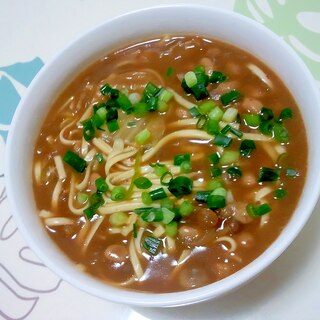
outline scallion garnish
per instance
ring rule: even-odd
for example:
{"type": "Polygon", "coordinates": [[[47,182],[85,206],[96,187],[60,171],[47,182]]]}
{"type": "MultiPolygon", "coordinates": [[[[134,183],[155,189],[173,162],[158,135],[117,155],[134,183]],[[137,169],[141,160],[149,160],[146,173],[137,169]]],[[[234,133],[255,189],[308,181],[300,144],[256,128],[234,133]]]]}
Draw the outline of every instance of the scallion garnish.
{"type": "Polygon", "coordinates": [[[136,240],[137,236],[137,227],[135,222],[133,225],[133,236],[136,240]]]}
{"type": "Polygon", "coordinates": [[[201,114],[199,111],[199,109],[195,106],[191,108],[190,107],[189,112],[193,118],[199,117],[201,114]]]}
{"type": "Polygon", "coordinates": [[[167,171],[163,173],[160,178],[160,183],[163,185],[168,186],[170,182],[173,178],[173,176],[171,172],[167,171]]]}
{"type": "Polygon", "coordinates": [[[165,164],[157,163],[151,163],[150,165],[153,169],[155,174],[159,177],[163,177],[161,176],[165,174],[165,173],[169,172],[169,171],[166,165],[165,164]]]}
{"type": "Polygon", "coordinates": [[[220,157],[220,155],[217,151],[216,153],[210,154],[208,157],[210,161],[213,165],[217,165],[219,163],[220,157]]]}
{"type": "Polygon", "coordinates": [[[101,192],[97,191],[96,193],[92,194],[89,198],[89,204],[90,204],[88,208],[84,209],[83,213],[85,214],[85,215],[89,220],[92,219],[96,212],[98,208],[104,204],[104,200],[102,196],[101,192]]]}
{"type": "Polygon", "coordinates": [[[98,191],[102,192],[103,193],[107,192],[109,188],[107,183],[106,182],[104,178],[101,177],[95,180],[95,185],[98,191]]]}
{"type": "Polygon", "coordinates": [[[269,204],[265,203],[258,206],[254,206],[253,204],[249,204],[246,206],[246,210],[248,214],[252,217],[260,217],[263,215],[268,213],[272,211],[272,210],[269,204]]]}
{"type": "Polygon", "coordinates": [[[179,208],[179,212],[183,218],[184,217],[189,216],[193,211],[194,210],[194,206],[192,205],[193,204],[187,201],[183,201],[179,208]]]}
{"type": "Polygon", "coordinates": [[[270,108],[262,107],[262,108],[259,113],[261,121],[266,121],[274,119],[274,114],[272,110],[270,108]]]}
{"type": "Polygon", "coordinates": [[[183,173],[190,173],[192,170],[192,166],[191,161],[183,161],[180,166],[180,172],[183,173]]]}
{"type": "Polygon", "coordinates": [[[167,197],[167,195],[165,191],[161,186],[160,188],[158,188],[149,192],[149,194],[151,198],[154,202],[154,200],[159,200],[167,197]]]}
{"type": "Polygon", "coordinates": [[[286,168],[286,176],[293,178],[297,177],[298,175],[299,177],[299,174],[297,170],[293,168],[288,168],[290,167],[286,168]]]}
{"type": "Polygon", "coordinates": [[[229,137],[223,134],[219,133],[214,137],[213,144],[219,146],[226,148],[227,147],[232,143],[232,138],[229,137]]]}
{"type": "Polygon", "coordinates": [[[196,201],[201,202],[202,202],[206,203],[207,201],[208,196],[210,195],[212,191],[211,190],[209,191],[200,191],[196,192],[195,197],[194,197],[196,201]]]}
{"type": "Polygon", "coordinates": [[[227,78],[227,76],[223,73],[219,71],[213,71],[209,78],[210,83],[220,83],[224,82],[227,78]]]}
{"type": "Polygon", "coordinates": [[[144,129],[135,136],[135,142],[140,145],[143,145],[147,143],[147,142],[151,137],[151,132],[146,128],[144,129]]]}
{"type": "Polygon", "coordinates": [[[167,68],[166,73],[165,73],[167,77],[170,77],[174,72],[174,68],[170,66],[170,67],[167,68]]]}
{"type": "Polygon", "coordinates": [[[197,129],[203,129],[205,126],[207,122],[207,117],[205,115],[201,115],[198,119],[196,126],[197,129]]]}
{"type": "Polygon", "coordinates": [[[182,164],[182,162],[186,161],[190,162],[191,158],[191,155],[189,154],[179,154],[174,157],[174,165],[178,166],[182,164]]]}
{"type": "Polygon", "coordinates": [[[115,119],[113,120],[112,120],[108,122],[107,123],[107,127],[110,133],[112,133],[118,130],[119,129],[119,125],[117,120],[115,119]]]}
{"type": "Polygon", "coordinates": [[[273,127],[273,134],[275,139],[281,143],[285,143],[289,141],[289,134],[286,128],[280,123],[275,123],[273,127]]]}
{"type": "Polygon", "coordinates": [[[103,153],[98,153],[96,154],[96,158],[98,162],[99,164],[100,162],[100,164],[104,162],[105,160],[102,154],[103,153]]]}
{"type": "Polygon", "coordinates": [[[143,242],[143,246],[150,254],[154,256],[156,255],[160,245],[161,241],[160,239],[152,237],[153,236],[149,236],[145,237],[143,242]]]}
{"type": "Polygon", "coordinates": [[[165,231],[166,235],[173,238],[177,235],[178,231],[178,225],[176,221],[173,221],[171,222],[165,226],[165,231]]]}
{"type": "Polygon", "coordinates": [[[220,99],[221,103],[225,106],[229,105],[231,102],[235,102],[238,101],[241,96],[241,94],[236,90],[234,89],[230,91],[222,95],[221,95],[220,99]]]}
{"type": "Polygon", "coordinates": [[[75,170],[80,173],[81,173],[85,170],[86,166],[86,161],[79,156],[77,154],[70,150],[69,150],[64,154],[63,159],[63,161],[73,168],[75,170]]]}
{"type": "Polygon", "coordinates": [[[233,178],[237,178],[242,176],[242,170],[237,166],[232,166],[230,167],[226,170],[229,175],[233,178]]]}
{"type": "Polygon", "coordinates": [[[152,186],[152,182],[147,178],[145,177],[140,177],[136,179],[133,182],[136,187],[140,189],[147,189],[151,187],[152,186]]]}
{"type": "Polygon", "coordinates": [[[213,119],[208,119],[206,123],[206,127],[207,131],[208,134],[215,135],[219,133],[220,131],[219,122],[213,119]]]}
{"type": "Polygon", "coordinates": [[[108,95],[112,98],[118,98],[120,92],[118,91],[120,90],[114,89],[108,84],[104,84],[106,85],[103,85],[100,89],[101,94],[106,95],[108,95]]]}
{"type": "Polygon", "coordinates": [[[121,186],[116,186],[112,189],[111,194],[111,200],[116,201],[121,201],[125,199],[127,195],[127,192],[125,188],[121,186]]]}
{"type": "Polygon", "coordinates": [[[284,120],[291,119],[293,118],[293,113],[292,109],[288,108],[284,108],[283,111],[282,109],[278,118],[278,121],[281,122],[284,120]]]}
{"type": "Polygon", "coordinates": [[[276,200],[282,199],[287,196],[287,190],[282,188],[279,188],[275,190],[274,193],[274,199],[278,199],[276,200]]]}
{"type": "Polygon", "coordinates": [[[210,194],[207,198],[206,204],[207,202],[207,207],[214,210],[215,209],[224,208],[226,205],[226,200],[225,196],[220,195],[216,195],[210,194]]]}
{"type": "Polygon", "coordinates": [[[190,178],[183,176],[178,176],[170,181],[169,184],[168,189],[175,197],[179,197],[183,195],[192,194],[193,182],[190,178]]]}
{"type": "Polygon", "coordinates": [[[279,169],[274,169],[265,167],[261,167],[259,171],[258,183],[259,182],[268,182],[277,181],[279,178],[279,173],[280,175],[279,169]]]}
{"type": "Polygon", "coordinates": [[[256,149],[255,141],[246,139],[241,142],[239,150],[240,150],[240,154],[245,157],[247,157],[247,158],[251,156],[252,151],[256,149]]]}

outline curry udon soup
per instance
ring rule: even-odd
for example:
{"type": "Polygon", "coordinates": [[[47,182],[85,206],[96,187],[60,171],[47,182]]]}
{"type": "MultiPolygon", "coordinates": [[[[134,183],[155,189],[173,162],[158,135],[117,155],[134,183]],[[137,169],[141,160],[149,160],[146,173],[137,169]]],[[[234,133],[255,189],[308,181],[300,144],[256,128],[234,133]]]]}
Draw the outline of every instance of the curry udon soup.
{"type": "Polygon", "coordinates": [[[226,43],[197,36],[164,36],[128,46],[108,54],[79,74],[56,99],[43,125],[34,151],[34,194],[44,226],[53,240],[61,249],[82,270],[113,285],[141,291],[160,292],[175,292],[199,287],[222,279],[241,269],[261,254],[279,235],[292,215],[303,187],[306,171],[307,147],[305,130],[297,105],[285,86],[270,69],[251,55],[226,43]]]}

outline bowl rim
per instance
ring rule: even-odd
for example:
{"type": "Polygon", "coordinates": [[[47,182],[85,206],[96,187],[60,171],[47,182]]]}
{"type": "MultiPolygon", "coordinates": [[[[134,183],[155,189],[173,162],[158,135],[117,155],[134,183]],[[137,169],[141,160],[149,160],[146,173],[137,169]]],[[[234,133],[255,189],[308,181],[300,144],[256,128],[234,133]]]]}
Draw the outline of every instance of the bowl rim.
{"type": "MultiPolygon", "coordinates": [[[[190,304],[221,296],[244,284],[256,276],[277,259],[296,237],[301,230],[312,213],[320,193],[320,173],[314,173],[315,189],[316,191],[309,196],[309,202],[306,208],[306,214],[299,220],[299,224],[288,223],[286,227],[286,236],[279,236],[267,250],[252,262],[234,274],[215,283],[195,289],[174,293],[154,294],[124,290],[112,287],[79,272],[75,278],[70,271],[75,269],[73,263],[56,264],[39,246],[35,239],[30,236],[23,219],[17,214],[21,209],[20,203],[15,200],[15,181],[11,179],[14,174],[14,169],[11,165],[11,160],[14,155],[14,140],[25,108],[32,96],[34,90],[46,75],[48,69],[57,64],[62,56],[68,52],[74,47],[95,33],[109,25],[132,18],[133,16],[149,14],[155,11],[164,10],[204,10],[214,14],[219,14],[230,17],[249,25],[272,38],[274,42],[280,44],[292,56],[303,71],[311,90],[316,98],[316,104],[320,106],[319,94],[312,75],[295,51],[275,34],[267,28],[253,20],[232,11],[201,5],[177,4],[171,5],[152,6],[147,8],[135,10],[107,20],[99,25],[93,27],[78,37],[62,49],[49,60],[35,77],[24,96],[21,100],[11,123],[8,136],[5,155],[5,175],[8,198],[14,217],[19,229],[36,255],[52,270],[62,278],[77,287],[96,296],[116,302],[139,306],[177,306],[190,304]],[[81,279],[81,286],[76,280],[81,279]],[[107,286],[111,290],[106,290],[107,286]]],[[[58,259],[63,253],[57,252],[53,255],[58,259]]],[[[311,174],[307,172],[307,179],[311,174]]]]}

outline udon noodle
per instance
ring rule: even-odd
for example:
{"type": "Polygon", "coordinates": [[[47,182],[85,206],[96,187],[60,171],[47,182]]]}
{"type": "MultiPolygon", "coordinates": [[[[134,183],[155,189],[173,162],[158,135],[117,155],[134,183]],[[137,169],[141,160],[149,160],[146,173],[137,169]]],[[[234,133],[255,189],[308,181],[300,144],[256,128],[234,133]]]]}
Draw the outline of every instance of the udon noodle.
{"type": "Polygon", "coordinates": [[[261,254],[276,238],[284,228],[295,208],[303,185],[306,170],[307,146],[305,131],[299,109],[285,86],[271,70],[251,55],[226,43],[197,36],[166,36],[128,46],[108,54],[78,74],[54,102],[44,122],[35,148],[33,170],[35,199],[45,228],[63,252],[73,260],[79,269],[116,286],[151,292],[175,292],[199,287],[222,279],[241,269],[261,254]]]}

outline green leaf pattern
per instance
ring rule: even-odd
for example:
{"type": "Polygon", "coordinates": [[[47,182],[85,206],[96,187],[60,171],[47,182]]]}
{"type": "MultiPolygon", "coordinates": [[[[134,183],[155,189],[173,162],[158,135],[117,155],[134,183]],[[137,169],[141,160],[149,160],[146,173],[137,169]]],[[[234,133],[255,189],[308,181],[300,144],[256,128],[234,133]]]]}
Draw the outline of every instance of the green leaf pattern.
{"type": "Polygon", "coordinates": [[[268,27],[283,38],[286,42],[292,46],[304,61],[314,76],[320,89],[320,0],[235,0],[234,11],[238,12],[252,18],[268,27]]]}

